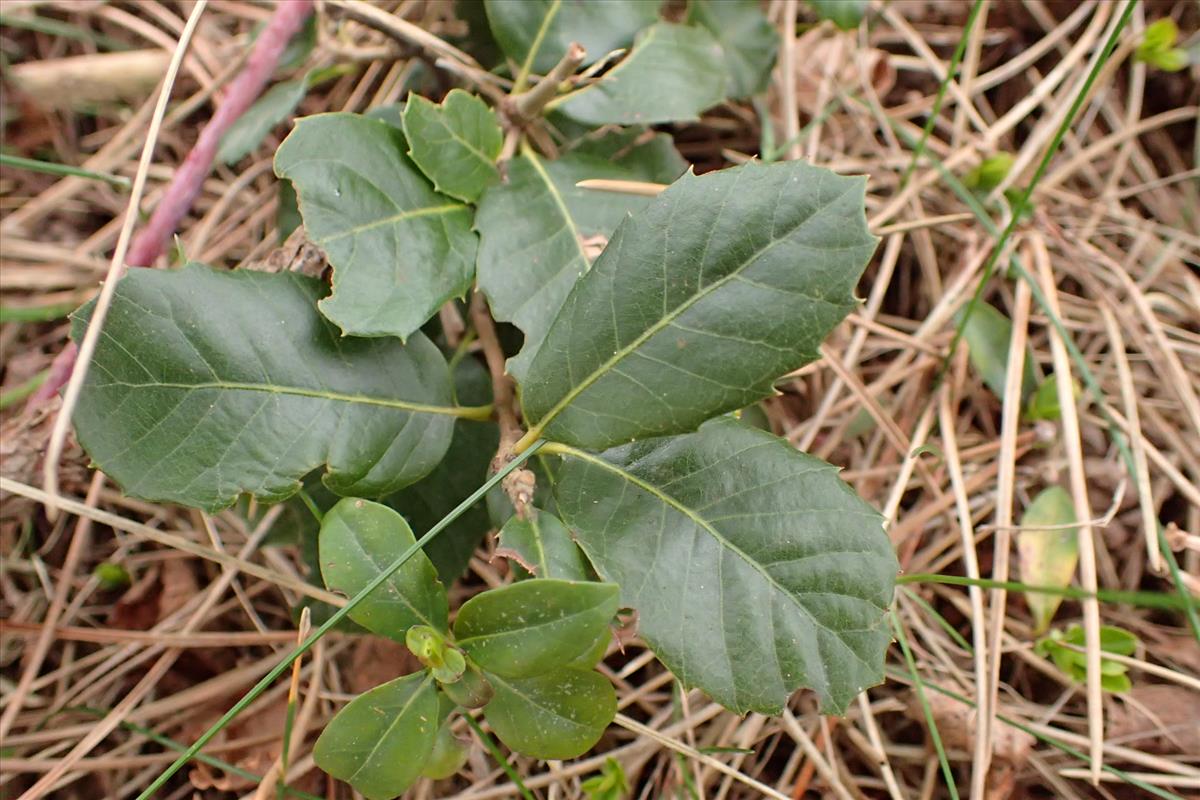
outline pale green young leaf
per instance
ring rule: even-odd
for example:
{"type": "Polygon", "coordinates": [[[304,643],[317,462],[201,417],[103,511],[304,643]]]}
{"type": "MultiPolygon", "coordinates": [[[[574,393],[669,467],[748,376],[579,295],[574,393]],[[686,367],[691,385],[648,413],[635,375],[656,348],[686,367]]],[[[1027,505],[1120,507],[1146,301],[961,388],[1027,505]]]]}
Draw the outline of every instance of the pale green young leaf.
{"type": "MultiPolygon", "coordinates": [[[[1022,528],[1016,536],[1020,577],[1023,582],[1030,585],[1062,588],[1070,585],[1079,557],[1077,527],[1065,527],[1043,530],[1034,529],[1056,526],[1069,526],[1078,521],[1074,505],[1068,492],[1059,486],[1051,486],[1039,493],[1025,511],[1021,521],[1022,528]]],[[[1036,634],[1045,631],[1064,598],[1060,596],[1030,591],[1025,596],[1034,619],[1036,634]]]]}
{"type": "Polygon", "coordinates": [[[681,173],[685,166],[666,138],[660,135],[639,146],[627,141],[623,133],[588,141],[556,161],[545,161],[530,150],[508,162],[508,181],[490,187],[481,198],[475,224],[481,236],[477,278],[497,319],[515,324],[525,335],[525,348],[508,362],[507,369],[520,382],[552,321],[578,277],[588,269],[590,258],[584,241],[603,243],[626,214],[643,209],[651,199],[634,195],[591,191],[575,186],[579,181],[591,178],[669,182],[681,173]]]}
{"type": "Polygon", "coordinates": [[[852,30],[858,27],[866,13],[869,5],[867,0],[808,0],[809,4],[820,19],[832,21],[840,30],[852,30]]]}
{"type": "Polygon", "coordinates": [[[500,741],[517,753],[539,759],[567,759],[577,757],[594,746],[614,717],[616,710],[615,691],[607,678],[594,671],[563,667],[531,678],[509,679],[493,676],[495,695],[483,712],[500,741]]]}
{"type": "Polygon", "coordinates": [[[528,519],[521,519],[515,515],[509,519],[499,533],[499,547],[497,554],[513,560],[534,577],[541,578],[553,578],[572,581],[588,581],[592,576],[583,553],[572,538],[568,530],[556,516],[545,511],[531,508],[528,519]]]}
{"type": "Polygon", "coordinates": [[[559,446],[564,459],[554,490],[560,511],[601,576],[621,586],[621,604],[638,610],[639,633],[686,687],[697,687],[731,710],[778,714],[794,689],[812,687],[826,713],[841,713],[860,691],[883,680],[883,657],[891,637],[884,614],[891,600],[898,565],[878,515],[840,480],[834,467],[802,453],[776,437],[721,416],[688,435],[640,442],[595,455],[559,446]]]}
{"type": "Polygon", "coordinates": [[[589,449],[600,449],[644,437],[690,431],[714,415],[738,409],[772,394],[774,379],[815,359],[820,342],[854,305],[853,289],[878,240],[868,232],[863,209],[865,182],[796,161],[766,165],[753,163],[701,176],[685,175],[642,211],[621,223],[592,269],[576,283],[548,331],[522,382],[522,404],[532,435],[589,449]]]}
{"type": "Polygon", "coordinates": [[[727,81],[724,52],[720,44],[703,28],[659,22],[640,34],[631,52],[615,67],[594,83],[551,102],[548,106],[580,122],[596,125],[609,124],[633,125],[698,120],[700,113],[725,100],[727,81]]]}
{"type": "MultiPolygon", "coordinates": [[[[346,339],[317,312],[316,303],[327,292],[322,282],[293,273],[228,272],[193,263],[179,270],[131,269],[118,285],[74,418],[79,439],[94,462],[131,496],[216,511],[232,504],[242,491],[269,503],[285,499],[300,489],[302,476],[324,464],[324,484],[339,494],[383,495],[422,478],[440,461],[449,445],[454,418],[448,367],[435,346],[418,333],[405,346],[395,340],[346,339]]],[[[85,333],[92,303],[75,314],[72,336],[78,341],[85,333]]]]}
{"type": "Polygon", "coordinates": [[[496,161],[503,145],[503,133],[494,113],[480,98],[460,89],[452,89],[439,106],[420,96],[410,92],[403,114],[403,128],[409,147],[408,155],[433,183],[436,190],[466,202],[475,202],[486,186],[499,179],[496,161]]]}
{"type": "Polygon", "coordinates": [[[581,2],[577,0],[484,0],[488,21],[496,41],[507,56],[526,72],[545,74],[564,56],[572,42],[579,42],[587,52],[585,63],[590,63],[617,49],[628,45],[638,31],[654,22],[661,4],[658,0],[610,0],[581,2]]]}
{"type": "Polygon", "coordinates": [[[308,236],[324,250],[333,269],[333,293],[319,304],[322,312],[348,335],[409,337],[450,298],[464,295],[473,277],[477,238],[471,230],[471,208],[435,191],[405,153],[407,146],[402,132],[390,124],[358,115],[335,113],[302,118],[275,154],[275,173],[294,182],[308,236]]]}
{"type": "MultiPolygon", "coordinates": [[[[323,579],[328,589],[353,597],[390,564],[397,556],[416,541],[405,520],[394,509],[366,500],[346,497],[325,514],[319,536],[319,556],[323,579]]],[[[432,564],[424,553],[419,551],[351,611],[349,617],[374,633],[404,643],[409,628],[423,624],[438,631],[447,631],[448,602],[445,591],[432,564]]]]}
{"type": "Polygon", "coordinates": [[[303,99],[308,87],[303,79],[278,83],[266,92],[241,116],[231,125],[221,139],[216,158],[226,165],[234,164],[256,149],[274,128],[289,117],[303,99]]]}
{"type": "Polygon", "coordinates": [[[604,632],[617,610],[618,587],[612,584],[545,579],[520,582],[478,594],[462,606],[455,621],[454,630],[457,645],[487,673],[513,678],[530,677],[560,666],[589,649],[604,632]]]}
{"type": "Polygon", "coordinates": [[[331,775],[348,783],[370,800],[388,800],[401,794],[419,778],[434,748],[439,722],[439,702],[432,678],[424,671],[384,683],[352,700],[328,723],[314,746],[313,757],[316,764],[331,775]]]}
{"type": "MultiPolygon", "coordinates": [[[[1011,319],[989,303],[981,302],[976,305],[963,330],[963,338],[968,347],[971,364],[985,384],[998,397],[1004,397],[1008,355],[1012,331],[1011,319]]],[[[1037,386],[1037,368],[1031,354],[1027,353],[1024,363],[1021,397],[1022,402],[1026,402],[1037,386]]]]}
{"type": "Polygon", "coordinates": [[[724,62],[729,76],[728,95],[733,98],[746,98],[766,90],[775,61],[780,36],[763,12],[759,0],[693,0],[689,4],[689,22],[704,27],[721,44],[724,54],[724,62]]]}

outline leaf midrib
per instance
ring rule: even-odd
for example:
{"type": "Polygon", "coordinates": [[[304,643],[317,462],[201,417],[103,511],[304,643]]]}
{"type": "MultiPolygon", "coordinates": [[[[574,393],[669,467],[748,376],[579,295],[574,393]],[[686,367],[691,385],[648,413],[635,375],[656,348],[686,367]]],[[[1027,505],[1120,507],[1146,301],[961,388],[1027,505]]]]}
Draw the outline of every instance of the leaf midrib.
{"type": "Polygon", "coordinates": [[[684,302],[663,316],[627,345],[621,348],[574,387],[559,401],[531,428],[522,441],[532,442],[538,438],[549,423],[583,392],[646,342],[668,326],[696,303],[727,283],[740,277],[743,271],[780,243],[788,240],[795,231],[807,224],[814,217],[842,196],[838,195],[812,214],[806,217],[789,231],[751,254],[729,273],[698,291],[684,302]]]}
{"type": "Polygon", "coordinates": [[[595,613],[596,609],[602,607],[607,598],[581,610],[573,611],[560,617],[549,619],[536,623],[524,625],[523,627],[498,630],[488,633],[482,633],[458,639],[457,644],[464,645],[492,640],[502,640],[509,637],[525,635],[532,631],[572,622],[579,618],[595,613]]]}
{"type": "Polygon", "coordinates": [[[394,730],[404,719],[411,706],[420,698],[427,685],[432,679],[431,675],[427,674],[414,689],[404,703],[392,722],[372,747],[363,761],[347,781],[352,783],[369,764],[394,730]]]}
{"type": "MultiPolygon", "coordinates": [[[[655,497],[661,502],[683,514],[708,533],[721,545],[737,556],[762,576],[769,585],[784,596],[816,626],[841,638],[839,632],[828,628],[803,604],[798,600],[793,592],[781,584],[760,564],[732,542],[705,519],[667,493],[595,455],[558,443],[552,443],[543,448],[544,452],[568,455],[607,470],[655,497]]],[[[840,593],[824,592],[838,596],[850,596],[840,593]]],[[[856,598],[875,605],[865,598],[856,598]]],[[[881,607],[880,612],[886,611],[886,607],[881,607]]]]}
{"type": "Polygon", "coordinates": [[[272,384],[219,381],[192,384],[168,382],[136,383],[115,381],[92,388],[103,388],[111,386],[120,386],[135,389],[156,388],[188,390],[214,389],[230,391],[251,391],[328,400],[336,402],[384,407],[408,411],[412,413],[424,413],[459,417],[476,415],[482,407],[443,406],[415,403],[408,401],[342,393],[322,390],[272,384]]]}

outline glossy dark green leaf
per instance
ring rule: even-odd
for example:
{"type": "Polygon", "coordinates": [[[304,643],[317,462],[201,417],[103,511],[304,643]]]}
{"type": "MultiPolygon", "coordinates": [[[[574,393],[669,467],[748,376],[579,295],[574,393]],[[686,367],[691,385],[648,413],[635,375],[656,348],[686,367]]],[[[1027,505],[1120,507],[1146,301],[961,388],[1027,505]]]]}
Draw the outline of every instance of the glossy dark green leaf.
{"type": "MultiPolygon", "coordinates": [[[[979,302],[963,328],[963,338],[968,347],[970,361],[986,385],[998,397],[1004,397],[1009,348],[1012,332],[1012,321],[999,310],[985,302],[979,302]]],[[[1037,384],[1037,369],[1031,353],[1027,353],[1024,362],[1024,373],[1021,395],[1022,401],[1027,401],[1037,384]]]]}
{"type": "Polygon", "coordinates": [[[868,232],[864,212],[864,178],[846,178],[799,161],[766,165],[754,163],[701,176],[685,175],[642,211],[622,222],[591,270],[576,283],[548,331],[522,383],[522,407],[535,435],[589,449],[601,449],[638,438],[692,430],[716,414],[741,408],[772,394],[775,378],[816,358],[819,343],[854,305],[853,289],[878,240],[868,232]]]}
{"type": "Polygon", "coordinates": [[[564,663],[586,651],[606,629],[617,610],[618,587],[612,584],[545,579],[517,583],[478,594],[462,606],[454,623],[455,642],[476,663],[488,673],[513,678],[523,678],[543,673],[564,663]]]}
{"type": "Polygon", "coordinates": [[[812,687],[827,713],[841,713],[858,692],[883,680],[883,657],[891,637],[883,614],[891,601],[897,564],[879,515],[840,481],[835,467],[797,451],[782,440],[723,416],[706,424],[697,433],[622,446],[598,456],[566,448],[555,489],[559,510],[602,577],[621,585],[621,604],[637,608],[640,634],[685,686],[700,688],[729,709],[777,714],[795,688],[812,687]]]}
{"type": "MultiPolygon", "coordinates": [[[[180,270],[132,269],[119,283],[74,419],[80,440],[94,462],[131,496],[216,510],[229,506],[242,491],[271,503],[295,494],[304,475],[321,465],[326,466],[325,484],[337,493],[376,496],[395,491],[429,473],[447,451],[454,419],[448,369],[440,353],[423,335],[415,334],[406,347],[397,340],[346,339],[317,312],[316,303],[326,290],[321,282],[294,273],[226,272],[193,263],[180,270]]],[[[84,335],[91,304],[76,313],[73,334],[77,341],[84,335]]]]}
{"type": "Polygon", "coordinates": [[[590,191],[576,187],[578,181],[590,178],[653,181],[673,180],[684,167],[666,137],[655,137],[641,146],[611,147],[613,137],[605,137],[549,163],[530,150],[509,162],[507,182],[490,187],[481,199],[475,225],[481,236],[478,266],[478,286],[487,294],[495,318],[515,324],[525,335],[525,348],[508,362],[508,369],[520,382],[554,316],[577,279],[587,270],[590,260],[585,241],[603,243],[625,215],[645,207],[651,200],[633,195],[590,191]]]}
{"type": "Polygon", "coordinates": [[[587,50],[586,63],[591,63],[613,50],[627,46],[638,31],[654,22],[661,2],[656,0],[506,0],[485,0],[488,21],[495,39],[507,56],[528,72],[545,74],[563,57],[572,42],[578,42],[587,50]]]}
{"type": "MultiPolygon", "coordinates": [[[[361,499],[345,498],[324,516],[319,537],[319,555],[323,578],[327,587],[351,597],[363,589],[416,541],[413,533],[400,515],[386,506],[361,499]]],[[[356,622],[375,633],[403,643],[409,628],[420,624],[441,631],[447,630],[448,603],[445,591],[432,564],[423,552],[418,552],[348,614],[356,622]]]]}
{"type": "Polygon", "coordinates": [[[370,800],[388,800],[401,794],[419,778],[434,748],[439,723],[438,698],[432,678],[424,671],[387,682],[357,697],[343,708],[327,725],[314,746],[313,757],[318,766],[335,777],[348,783],[370,800]]]}
{"type": "Polygon", "coordinates": [[[405,154],[407,146],[401,131],[386,123],[358,115],[334,113],[302,118],[275,154],[275,173],[292,181],[299,195],[300,208],[309,237],[324,250],[333,269],[333,294],[321,302],[321,311],[348,335],[409,337],[448,299],[464,294],[473,277],[477,238],[471,230],[471,208],[435,191],[405,154]]]}
{"type": "Polygon", "coordinates": [[[706,29],[660,21],[640,34],[631,52],[615,67],[594,83],[550,103],[547,107],[558,111],[578,121],[595,125],[610,124],[634,125],[697,120],[701,112],[718,104],[725,98],[727,80],[723,49],[706,29]]]}
{"type": "Polygon", "coordinates": [[[779,41],[779,34],[766,17],[758,0],[692,0],[689,4],[689,23],[703,25],[721,45],[725,56],[724,62],[729,75],[728,96],[735,98],[744,98],[766,91],[774,64],[779,41]]]}
{"type": "Polygon", "coordinates": [[[493,111],[478,97],[459,89],[452,89],[439,106],[422,97],[410,93],[403,114],[404,132],[409,144],[409,155],[440,192],[467,202],[474,202],[486,186],[499,179],[496,161],[503,143],[503,133],[493,111]]]}
{"type": "Polygon", "coordinates": [[[531,678],[513,679],[494,677],[495,696],[483,711],[494,732],[507,747],[523,755],[543,759],[569,759],[580,755],[593,747],[616,714],[616,696],[611,683],[598,672],[571,668],[561,668],[531,678]]]}
{"type": "Polygon", "coordinates": [[[584,555],[560,520],[552,514],[538,509],[530,509],[529,519],[523,520],[513,515],[499,533],[499,547],[497,554],[513,560],[532,575],[539,578],[552,578],[574,581],[587,581],[592,577],[584,555]]]}
{"type": "Polygon", "coordinates": [[[278,83],[266,92],[241,116],[231,125],[221,139],[216,158],[226,165],[232,165],[254,151],[271,131],[293,113],[307,92],[307,85],[303,79],[278,83]]]}

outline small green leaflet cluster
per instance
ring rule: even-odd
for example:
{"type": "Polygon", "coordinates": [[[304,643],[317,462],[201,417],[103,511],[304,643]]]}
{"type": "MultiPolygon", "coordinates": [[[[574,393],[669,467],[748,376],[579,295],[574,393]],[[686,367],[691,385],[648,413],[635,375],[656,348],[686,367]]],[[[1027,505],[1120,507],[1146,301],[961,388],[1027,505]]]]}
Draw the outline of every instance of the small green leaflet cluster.
{"type": "MultiPolygon", "coordinates": [[[[449,730],[455,710],[479,708],[499,739],[515,751],[543,759],[570,758],[593,747],[616,713],[616,696],[611,684],[594,669],[610,639],[608,627],[618,608],[618,587],[609,583],[548,578],[523,581],[477,595],[461,607],[452,627],[448,623],[448,601],[431,561],[420,552],[352,611],[350,618],[372,632],[405,643],[426,668],[381,685],[348,703],[326,728],[314,747],[314,759],[329,773],[350,783],[371,800],[384,800],[402,792],[420,776],[443,777],[461,767],[466,751],[449,730]]],[[[319,537],[320,562],[328,589],[353,595],[365,587],[395,556],[416,541],[409,526],[395,510],[366,500],[345,498],[324,515],[319,537]]]]}
{"type": "MultiPolygon", "coordinates": [[[[1085,684],[1087,679],[1086,635],[1084,629],[1076,623],[1065,631],[1056,629],[1051,631],[1049,636],[1038,641],[1034,650],[1040,655],[1049,656],[1060,670],[1078,684],[1085,684]]],[[[1136,635],[1125,629],[1115,626],[1101,625],[1099,632],[1101,655],[1101,685],[1104,691],[1119,693],[1129,691],[1132,687],[1127,665],[1104,655],[1109,654],[1128,657],[1134,655],[1140,643],[1136,635]]]]}
{"type": "MultiPolygon", "coordinates": [[[[881,679],[896,562],[878,515],[839,479],[834,468],[729,415],[774,393],[777,379],[815,359],[821,342],[855,304],[853,291],[877,243],[865,226],[863,181],[798,162],[753,163],[701,176],[690,173],[668,137],[629,123],[689,119],[726,97],[760,92],[773,61],[773,36],[755,1],[691,2],[686,24],[658,22],[654,4],[635,0],[485,0],[491,31],[521,84],[555,64],[571,41],[585,41],[592,63],[627,47],[617,64],[552,102],[549,120],[567,137],[553,160],[525,145],[499,165],[504,138],[499,116],[478,97],[453,89],[439,105],[411,94],[400,116],[325,114],[301,119],[276,154],[276,173],[294,188],[306,231],[332,264],[332,284],[291,273],[221,271],[195,263],[178,270],[132,269],[118,285],[75,417],[79,439],[97,465],[131,495],[218,511],[245,495],[276,503],[297,494],[326,509],[309,557],[327,588],[354,596],[414,541],[411,526],[426,531],[482,483],[499,438],[481,365],[448,347],[434,318],[445,302],[479,290],[497,320],[513,324],[524,340],[508,361],[528,431],[517,449],[541,439],[536,507],[517,517],[497,497],[469,511],[355,607],[349,618],[367,630],[406,643],[426,668],[365,693],[341,710],[316,745],[316,762],[372,798],[395,796],[419,777],[452,775],[465,755],[448,724],[456,709],[480,709],[494,733],[513,750],[539,758],[573,758],[593,746],[615,714],[613,689],[596,670],[618,607],[637,609],[640,635],[686,687],[698,687],[732,710],[778,713],[794,690],[809,686],[832,714],[881,679]],[[452,626],[444,584],[457,577],[488,526],[501,527],[499,547],[526,579],[463,604],[452,626]],[[576,184],[590,177],[672,184],[656,198],[585,191],[576,184]]],[[[90,304],[75,314],[73,336],[81,337],[93,312],[90,304]]]]}

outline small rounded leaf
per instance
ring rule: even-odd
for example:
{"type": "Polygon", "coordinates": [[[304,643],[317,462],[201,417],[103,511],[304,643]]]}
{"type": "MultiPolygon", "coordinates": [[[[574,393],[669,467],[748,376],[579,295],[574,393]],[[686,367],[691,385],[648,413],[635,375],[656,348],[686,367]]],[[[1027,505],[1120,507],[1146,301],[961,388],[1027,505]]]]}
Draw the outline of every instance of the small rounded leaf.
{"type": "Polygon", "coordinates": [[[326,772],[350,784],[370,800],[387,800],[403,793],[419,776],[434,748],[438,722],[439,701],[433,681],[427,673],[421,672],[402,677],[376,687],[352,701],[335,716],[318,739],[313,752],[315,762],[326,772]]]}
{"type": "Polygon", "coordinates": [[[497,694],[484,710],[489,724],[503,743],[520,754],[540,759],[568,759],[581,755],[597,742],[616,713],[616,695],[610,682],[596,671],[562,668],[532,678],[516,679],[492,678],[497,694]]]}
{"type": "Polygon", "coordinates": [[[613,584],[544,579],[522,582],[481,593],[462,606],[455,622],[454,630],[458,645],[486,671],[512,678],[533,676],[564,664],[592,647],[617,610],[618,587],[613,584]]]}
{"type": "Polygon", "coordinates": [[[443,691],[447,697],[455,703],[465,708],[479,708],[488,704],[494,695],[494,688],[476,665],[468,662],[466,668],[456,681],[441,684],[443,691]]]}
{"type": "MultiPolygon", "coordinates": [[[[386,506],[362,499],[345,498],[324,516],[319,536],[319,555],[322,574],[327,588],[353,596],[365,587],[416,541],[413,533],[400,514],[386,506]]],[[[446,630],[448,613],[446,593],[429,558],[419,550],[409,560],[363,600],[350,614],[351,619],[375,633],[405,643],[406,632],[414,625],[425,625],[436,630],[446,630]]]]}

